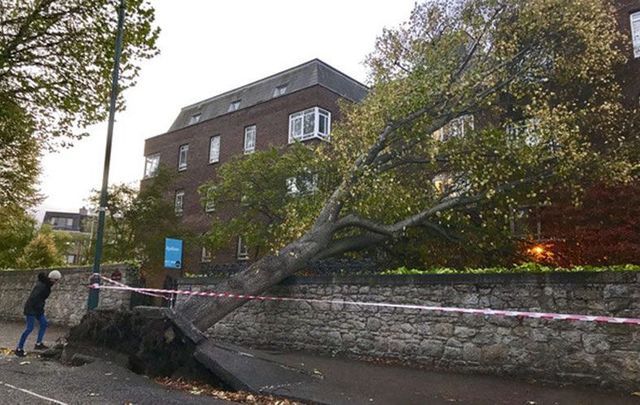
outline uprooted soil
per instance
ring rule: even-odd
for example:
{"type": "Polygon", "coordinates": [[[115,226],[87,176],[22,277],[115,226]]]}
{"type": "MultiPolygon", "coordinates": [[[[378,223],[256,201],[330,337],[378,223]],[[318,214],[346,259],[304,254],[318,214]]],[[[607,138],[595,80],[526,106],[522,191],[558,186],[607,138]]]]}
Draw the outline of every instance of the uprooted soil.
{"type": "MultiPolygon", "coordinates": [[[[68,344],[65,357],[70,358],[72,352],[82,352],[87,348],[100,348],[123,355],[127,360],[126,366],[134,372],[154,377],[187,377],[216,385],[222,387],[223,385],[215,376],[197,362],[193,357],[195,346],[168,318],[160,316],[153,317],[133,311],[93,311],[84,316],[80,324],[72,328],[68,337],[68,344]]],[[[96,355],[94,350],[89,355],[96,355]]]]}
{"type": "Polygon", "coordinates": [[[168,388],[188,392],[194,395],[210,396],[239,403],[261,405],[271,404],[282,405],[296,405],[302,403],[283,398],[233,391],[210,371],[196,361],[193,354],[197,346],[162,312],[116,311],[107,311],[103,310],[90,312],[84,317],[79,325],[72,328],[67,339],[67,343],[61,356],[62,362],[77,365],[96,357],[115,361],[137,373],[147,375],[154,378],[156,382],[168,388]]]}

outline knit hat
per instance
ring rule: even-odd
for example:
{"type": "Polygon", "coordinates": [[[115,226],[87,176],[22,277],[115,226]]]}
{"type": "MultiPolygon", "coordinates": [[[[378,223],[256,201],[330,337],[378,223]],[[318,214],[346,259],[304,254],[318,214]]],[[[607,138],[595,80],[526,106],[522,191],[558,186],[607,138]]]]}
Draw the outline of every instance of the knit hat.
{"type": "Polygon", "coordinates": [[[52,280],[60,280],[62,276],[60,272],[58,270],[54,270],[49,273],[48,278],[52,280]]]}

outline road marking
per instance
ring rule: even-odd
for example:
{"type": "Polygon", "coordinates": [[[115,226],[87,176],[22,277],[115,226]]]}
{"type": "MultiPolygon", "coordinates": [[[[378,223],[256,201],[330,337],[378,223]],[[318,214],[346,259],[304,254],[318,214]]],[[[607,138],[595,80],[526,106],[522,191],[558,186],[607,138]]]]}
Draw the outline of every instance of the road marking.
{"type": "Polygon", "coordinates": [[[50,398],[41,395],[31,391],[17,387],[13,385],[0,381],[0,385],[2,385],[12,389],[20,391],[33,396],[50,402],[59,405],[68,405],[67,403],[63,402],[50,398]]]}

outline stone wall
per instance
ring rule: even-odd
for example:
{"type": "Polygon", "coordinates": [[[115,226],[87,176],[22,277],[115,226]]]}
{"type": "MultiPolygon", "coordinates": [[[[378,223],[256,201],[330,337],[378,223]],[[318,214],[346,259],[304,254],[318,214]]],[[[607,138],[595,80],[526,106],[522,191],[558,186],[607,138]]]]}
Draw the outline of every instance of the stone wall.
{"type": "MultiPolygon", "coordinates": [[[[263,349],[296,350],[360,357],[386,358],[431,368],[519,376],[558,382],[580,383],[629,390],[640,389],[640,326],[448,314],[404,309],[363,307],[348,305],[299,302],[256,301],[248,303],[228,316],[207,332],[211,337],[263,349]]],[[[574,273],[538,274],[323,277],[293,278],[269,291],[268,295],[329,300],[343,300],[413,304],[603,315],[640,318],[640,273],[574,273]]],[[[180,288],[199,290],[209,288],[216,282],[212,279],[183,279],[180,288]]]]}
{"type": "MultiPolygon", "coordinates": [[[[49,321],[55,324],[66,325],[76,325],[87,311],[88,289],[88,284],[92,269],[88,267],[81,268],[64,268],[58,269],[62,274],[62,279],[52,289],[51,294],[46,303],[45,312],[49,321]]],[[[42,270],[14,271],[0,271],[0,319],[24,319],[23,310],[24,304],[36,281],[38,272],[47,273],[54,269],[46,269],[42,270]]],[[[99,308],[111,309],[130,308],[131,293],[125,291],[101,290],[100,295],[99,308]]],[[[122,275],[122,282],[129,283],[137,281],[137,271],[126,265],[108,265],[102,267],[102,271],[107,277],[118,270],[122,275]]]]}

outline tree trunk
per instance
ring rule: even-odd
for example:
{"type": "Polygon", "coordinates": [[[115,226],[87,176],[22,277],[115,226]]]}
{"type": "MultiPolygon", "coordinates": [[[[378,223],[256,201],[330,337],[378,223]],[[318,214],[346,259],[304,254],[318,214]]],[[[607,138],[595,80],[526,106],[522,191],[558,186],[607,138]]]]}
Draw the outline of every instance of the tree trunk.
{"type": "MultiPolygon", "coordinates": [[[[244,270],[215,286],[212,291],[246,295],[257,295],[280,282],[306,266],[310,261],[329,245],[331,237],[331,231],[327,226],[314,229],[299,239],[289,244],[274,255],[265,256],[244,270]]],[[[201,331],[205,331],[228,314],[248,301],[235,298],[217,298],[192,296],[177,306],[176,311],[189,320],[201,331]]]]}

